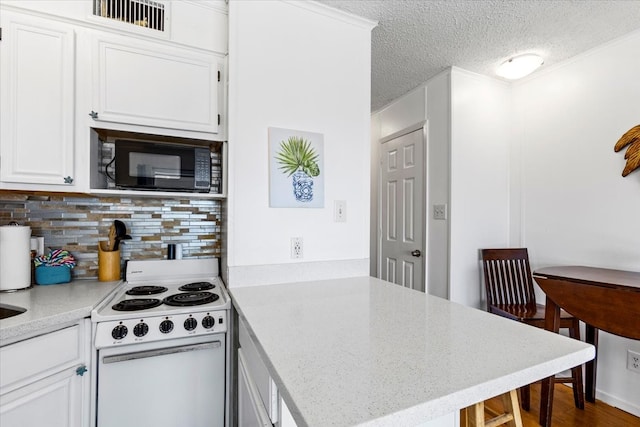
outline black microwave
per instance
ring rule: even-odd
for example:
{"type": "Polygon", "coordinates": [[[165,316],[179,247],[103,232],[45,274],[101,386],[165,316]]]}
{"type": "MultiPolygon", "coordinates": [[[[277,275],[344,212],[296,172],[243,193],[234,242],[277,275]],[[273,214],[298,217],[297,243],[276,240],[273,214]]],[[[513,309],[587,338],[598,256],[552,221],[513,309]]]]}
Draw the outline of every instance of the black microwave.
{"type": "Polygon", "coordinates": [[[157,143],[137,141],[115,140],[115,181],[117,187],[127,189],[209,192],[211,184],[211,155],[208,147],[199,147],[180,144],[157,143]]]}

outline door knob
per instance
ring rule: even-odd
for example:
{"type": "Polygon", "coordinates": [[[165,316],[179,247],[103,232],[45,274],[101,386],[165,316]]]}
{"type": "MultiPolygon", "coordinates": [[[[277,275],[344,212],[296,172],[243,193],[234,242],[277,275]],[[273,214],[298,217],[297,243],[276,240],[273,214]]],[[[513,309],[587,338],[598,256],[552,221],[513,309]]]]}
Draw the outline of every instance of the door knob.
{"type": "Polygon", "coordinates": [[[421,255],[421,251],[416,249],[411,252],[411,255],[415,257],[420,257],[421,255]]]}

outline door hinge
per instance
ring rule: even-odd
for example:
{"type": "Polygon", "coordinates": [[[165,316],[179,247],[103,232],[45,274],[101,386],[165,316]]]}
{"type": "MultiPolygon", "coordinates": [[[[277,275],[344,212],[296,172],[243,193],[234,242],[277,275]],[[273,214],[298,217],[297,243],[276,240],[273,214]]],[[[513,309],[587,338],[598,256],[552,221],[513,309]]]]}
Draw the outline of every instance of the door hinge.
{"type": "Polygon", "coordinates": [[[217,79],[219,83],[221,80],[221,73],[218,69],[217,75],[217,79]]]}
{"type": "Polygon", "coordinates": [[[221,118],[220,114],[217,115],[218,121],[218,125],[222,124],[221,123],[221,118]]]}
{"type": "Polygon", "coordinates": [[[2,41],[2,27],[0,27],[0,41],[2,41]]]}

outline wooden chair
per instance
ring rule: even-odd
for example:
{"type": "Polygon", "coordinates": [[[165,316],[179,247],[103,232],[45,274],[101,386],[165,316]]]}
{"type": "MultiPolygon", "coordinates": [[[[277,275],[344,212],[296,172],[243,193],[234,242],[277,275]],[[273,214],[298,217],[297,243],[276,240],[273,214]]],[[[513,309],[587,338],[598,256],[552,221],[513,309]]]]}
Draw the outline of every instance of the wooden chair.
{"type": "MultiPolygon", "coordinates": [[[[526,248],[508,249],[482,249],[482,261],[487,299],[487,310],[494,314],[541,328],[545,328],[545,306],[536,303],[532,277],[526,248]]],[[[572,377],[554,377],[554,383],[572,383],[575,405],[578,409],[584,409],[584,396],[582,374],[582,366],[572,368],[572,377]]],[[[571,338],[580,339],[579,320],[561,309],[560,328],[567,328],[571,338]]],[[[528,411],[530,407],[530,388],[528,384],[520,389],[523,409],[528,411]]]]}
{"type": "Polygon", "coordinates": [[[495,427],[501,425],[506,425],[509,427],[523,427],[521,416],[519,409],[517,394],[515,390],[501,394],[504,409],[504,413],[494,413],[485,407],[484,401],[475,404],[466,408],[461,411],[461,427],[495,427]],[[489,413],[492,418],[485,421],[485,410],[489,413]]]}

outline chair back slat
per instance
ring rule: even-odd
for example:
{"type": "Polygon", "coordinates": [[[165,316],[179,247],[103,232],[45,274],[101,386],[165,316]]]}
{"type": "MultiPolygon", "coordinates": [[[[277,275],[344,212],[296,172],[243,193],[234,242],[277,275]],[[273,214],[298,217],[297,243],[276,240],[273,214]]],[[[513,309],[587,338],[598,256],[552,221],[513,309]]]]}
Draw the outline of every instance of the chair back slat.
{"type": "Polygon", "coordinates": [[[508,249],[483,249],[481,252],[488,306],[515,305],[535,306],[536,303],[532,277],[528,257],[528,252],[526,248],[510,248],[508,249]]]}

